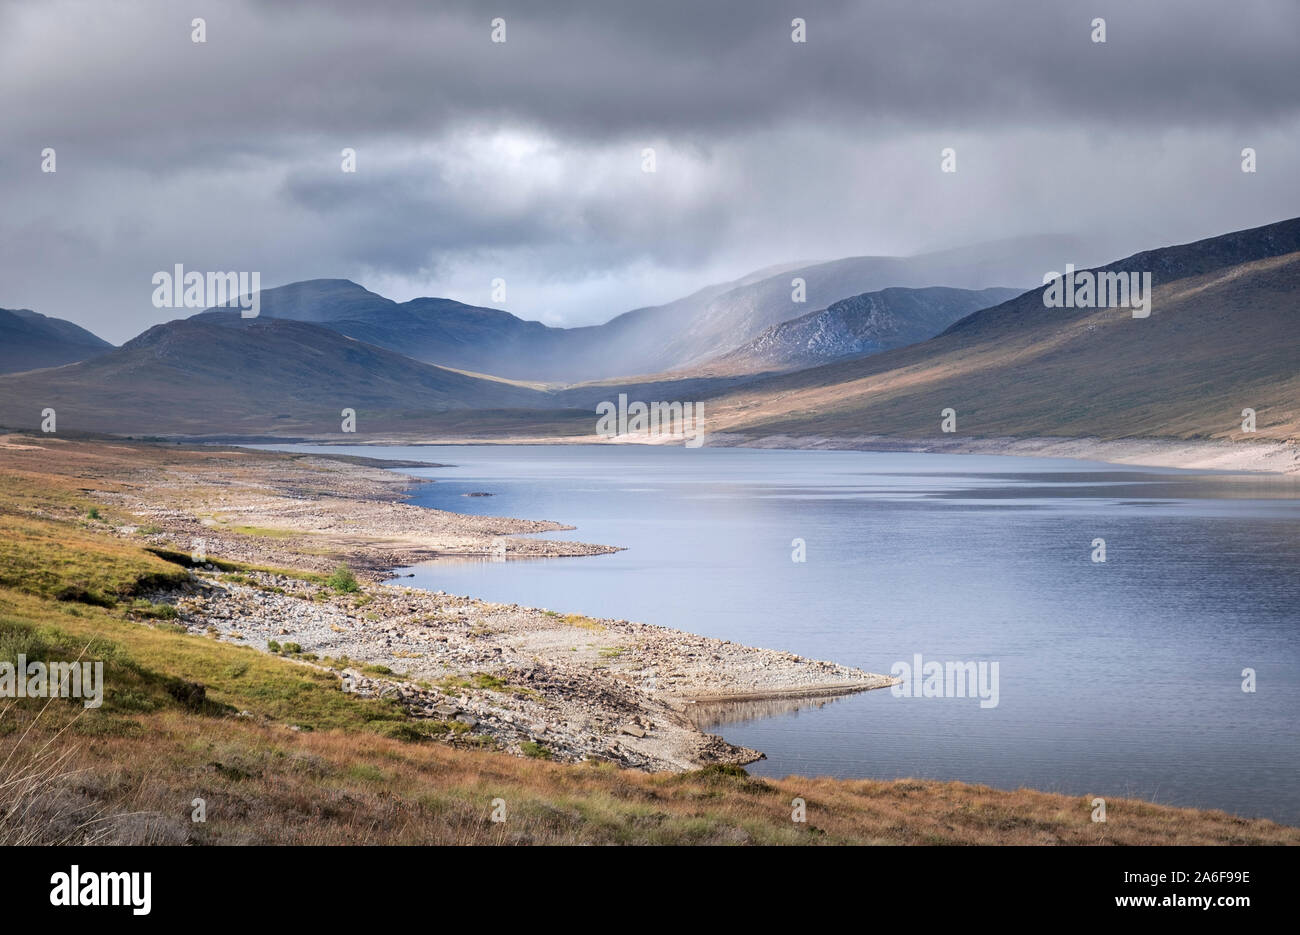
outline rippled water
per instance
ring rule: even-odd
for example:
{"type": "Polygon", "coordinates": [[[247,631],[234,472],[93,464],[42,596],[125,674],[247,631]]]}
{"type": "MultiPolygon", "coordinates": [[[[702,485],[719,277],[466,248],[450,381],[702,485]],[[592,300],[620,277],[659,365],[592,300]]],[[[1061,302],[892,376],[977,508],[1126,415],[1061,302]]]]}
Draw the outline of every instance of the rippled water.
{"type": "Polygon", "coordinates": [[[1300,823],[1300,726],[1300,490],[1294,480],[1253,475],[1207,475],[1071,461],[981,456],[620,446],[562,447],[450,447],[321,449],[451,464],[414,472],[438,480],[418,490],[413,502],[452,511],[561,521],[579,528],[549,536],[625,546],[617,555],[552,560],[439,562],[414,569],[416,585],[495,600],[656,623],[885,672],[920,653],[924,660],[998,662],[998,705],[984,708],[976,698],[902,698],[881,690],[793,709],[786,705],[710,709],[708,718],[727,739],[768,753],[752,772],[857,777],[931,777],[1090,795],[1126,795],[1300,823]],[[1105,538],[1107,562],[1092,562],[1093,539],[1105,538]],[[1244,668],[1256,670],[1257,691],[1242,692],[1244,668]],[[806,542],[806,562],[791,561],[795,538],[806,542]]]}

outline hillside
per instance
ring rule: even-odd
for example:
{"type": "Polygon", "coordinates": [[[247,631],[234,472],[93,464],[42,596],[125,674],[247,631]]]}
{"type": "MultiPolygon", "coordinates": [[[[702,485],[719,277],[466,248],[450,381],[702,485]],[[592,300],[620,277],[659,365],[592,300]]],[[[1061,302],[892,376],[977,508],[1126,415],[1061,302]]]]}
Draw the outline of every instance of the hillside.
{"type": "Polygon", "coordinates": [[[45,316],[27,309],[9,310],[0,308],[0,373],[18,372],[56,366],[83,360],[111,350],[112,345],[85,329],[65,320],[45,316]]]}
{"type": "Polygon", "coordinates": [[[428,365],[306,322],[261,318],[245,320],[230,312],[157,325],[121,347],[94,359],[48,371],[0,376],[0,424],[16,427],[37,426],[42,408],[55,408],[60,430],[153,434],[338,432],[342,408],[355,408],[361,426],[380,413],[399,421],[404,414],[475,408],[487,409],[542,406],[547,396],[530,388],[428,365]]]}
{"type": "Polygon", "coordinates": [[[1000,303],[1018,294],[1020,289],[992,288],[977,291],[936,287],[925,289],[892,288],[839,300],[828,307],[770,327],[744,345],[697,368],[702,374],[750,373],[804,369],[848,357],[863,356],[915,343],[937,335],[951,324],[977,310],[1000,303]]]}
{"type": "Polygon", "coordinates": [[[935,338],[909,347],[759,381],[711,401],[712,430],[748,434],[938,437],[941,409],[957,411],[957,436],[1051,436],[1241,438],[1241,410],[1256,409],[1258,438],[1300,439],[1300,218],[1138,254],[1100,268],[1104,271],[1151,271],[1154,279],[1150,318],[1136,318],[1125,308],[1046,308],[1042,287],[961,320],[935,338]]]}

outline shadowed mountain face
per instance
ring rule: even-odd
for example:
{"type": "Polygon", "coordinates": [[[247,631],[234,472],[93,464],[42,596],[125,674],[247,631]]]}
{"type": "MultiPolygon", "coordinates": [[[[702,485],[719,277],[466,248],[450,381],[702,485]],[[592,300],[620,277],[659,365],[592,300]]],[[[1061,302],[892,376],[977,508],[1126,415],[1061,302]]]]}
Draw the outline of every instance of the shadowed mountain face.
{"type": "Polygon", "coordinates": [[[976,291],[938,287],[926,289],[892,288],[839,300],[827,308],[769,327],[744,345],[700,367],[701,372],[713,374],[795,370],[815,366],[848,357],[858,357],[912,344],[934,336],[955,322],[977,310],[1000,303],[1020,293],[1018,289],[993,288],[976,291]]]}
{"type": "Polygon", "coordinates": [[[1192,243],[1144,252],[1100,268],[1109,272],[1151,272],[1154,287],[1149,318],[1134,318],[1129,308],[1045,308],[1043,287],[964,318],[933,339],[899,349],[753,382],[709,402],[712,430],[758,434],[939,437],[942,409],[956,410],[956,436],[1149,436],[1241,438],[1242,409],[1256,409],[1258,438],[1298,438],[1300,430],[1300,218],[1192,243]]]}
{"type": "Polygon", "coordinates": [[[261,316],[308,321],[429,363],[519,380],[567,383],[690,368],[743,345],[767,328],[852,295],[892,287],[921,288],[935,286],[976,289],[1008,284],[1026,288],[1041,281],[1044,271],[1078,259],[1077,243],[1067,238],[1047,237],[997,243],[913,257],[860,257],[815,264],[791,264],[767,268],[731,282],[713,285],[669,304],[630,311],[596,327],[556,328],[520,319],[502,310],[470,306],[447,299],[421,298],[398,304],[347,280],[314,280],[262,291],[261,316]],[[805,302],[795,302],[791,283],[796,278],[804,280],[805,302]]]}
{"type": "Polygon", "coordinates": [[[86,359],[111,350],[112,345],[83,328],[65,320],[51,318],[26,309],[12,310],[0,309],[0,374],[57,366],[86,359]]]}
{"type": "Polygon", "coordinates": [[[262,318],[243,320],[234,311],[157,325],[121,347],[93,359],[54,370],[0,377],[0,423],[13,427],[36,427],[43,407],[56,409],[59,430],[159,434],[339,432],[343,408],[355,409],[359,427],[380,412],[391,421],[402,414],[461,409],[529,408],[549,404],[546,394],[505,382],[479,378],[425,364],[310,323],[262,318]]]}
{"type": "MultiPolygon", "coordinates": [[[[336,332],[435,365],[503,376],[509,379],[564,379],[565,368],[581,355],[583,329],[560,329],[522,320],[503,310],[477,307],[442,298],[419,298],[400,304],[369,291],[351,281],[326,279],[303,282],[262,290],[260,318],[292,320],[315,323],[336,332]]],[[[227,314],[222,310],[208,310],[194,317],[200,319],[227,314]]]]}

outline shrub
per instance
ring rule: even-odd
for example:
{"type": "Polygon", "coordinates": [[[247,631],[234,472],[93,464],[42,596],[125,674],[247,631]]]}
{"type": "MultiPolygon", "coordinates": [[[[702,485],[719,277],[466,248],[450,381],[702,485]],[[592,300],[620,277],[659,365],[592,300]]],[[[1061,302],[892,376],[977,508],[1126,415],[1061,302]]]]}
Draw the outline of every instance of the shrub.
{"type": "Polygon", "coordinates": [[[346,564],[339,564],[327,580],[327,584],[335,590],[344,593],[357,592],[360,588],[355,576],[346,564]]]}

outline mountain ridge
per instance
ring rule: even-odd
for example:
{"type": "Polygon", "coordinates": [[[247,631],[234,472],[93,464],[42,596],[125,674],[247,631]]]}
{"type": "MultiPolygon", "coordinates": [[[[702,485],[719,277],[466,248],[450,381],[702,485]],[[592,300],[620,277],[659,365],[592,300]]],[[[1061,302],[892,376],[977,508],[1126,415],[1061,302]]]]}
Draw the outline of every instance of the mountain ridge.
{"type": "MultiPolygon", "coordinates": [[[[854,295],[889,287],[979,289],[1020,285],[1021,289],[1040,281],[1045,264],[1064,254],[1078,254],[1077,240],[1060,236],[999,241],[907,257],[863,256],[804,264],[780,263],[727,282],[708,285],[672,302],[625,311],[602,324],[562,329],[522,319],[503,309],[474,306],[444,298],[420,297],[399,304],[346,279],[307,280],[262,291],[261,316],[310,321],[429,363],[521,380],[569,383],[686,369],[738,348],[766,328],[854,295]],[[791,279],[804,279],[804,303],[793,299],[791,279]]],[[[222,310],[207,310],[198,314],[219,314],[222,310]]]]}
{"type": "Polygon", "coordinates": [[[956,434],[942,437],[1055,436],[1214,438],[1249,440],[1241,428],[1243,408],[1257,411],[1257,439],[1297,440],[1300,427],[1300,217],[1137,254],[1094,269],[1154,273],[1150,318],[1134,318],[1127,308],[1047,308],[1042,300],[1046,285],[967,316],[927,341],[869,356],[765,378],[720,394],[710,402],[714,430],[748,435],[941,437],[940,412],[951,407],[956,413],[956,434]]]}
{"type": "Polygon", "coordinates": [[[312,322],[264,318],[242,319],[236,311],[158,324],[107,354],[55,369],[0,376],[0,421],[11,427],[34,427],[44,407],[56,409],[59,426],[75,430],[167,434],[171,433],[339,431],[343,409],[354,409],[363,425],[367,413],[397,414],[479,409],[545,407],[551,405],[547,394],[501,380],[465,374],[414,360],[390,350],[369,345],[312,322]]]}
{"type": "Polygon", "coordinates": [[[111,350],[113,346],[88,330],[67,320],[49,317],[28,309],[0,309],[0,374],[55,367],[83,360],[111,350]]]}

